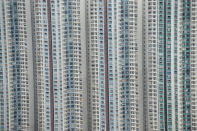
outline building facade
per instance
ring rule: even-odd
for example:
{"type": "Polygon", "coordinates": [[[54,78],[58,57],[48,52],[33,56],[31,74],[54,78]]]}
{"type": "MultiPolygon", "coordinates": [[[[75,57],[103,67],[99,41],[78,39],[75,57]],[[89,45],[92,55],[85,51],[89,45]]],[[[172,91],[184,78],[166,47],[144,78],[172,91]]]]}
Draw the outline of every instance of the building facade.
{"type": "Polygon", "coordinates": [[[88,79],[89,77],[88,86],[89,109],[88,113],[89,121],[88,129],[98,131],[102,130],[109,131],[116,131],[123,130],[121,131],[134,130],[143,130],[143,100],[141,96],[143,96],[142,87],[142,71],[140,67],[142,66],[142,36],[141,32],[142,28],[141,15],[142,11],[140,9],[142,8],[141,1],[132,0],[128,1],[111,0],[111,1],[95,1],[87,1],[87,13],[88,23],[87,27],[88,33],[88,79]]]}
{"type": "Polygon", "coordinates": [[[196,32],[197,2],[193,0],[83,0],[0,0],[0,131],[62,131],[66,130],[85,131],[174,131],[197,131],[196,104],[196,32]]]}
{"type": "Polygon", "coordinates": [[[190,130],[196,130],[195,111],[195,89],[194,91],[195,83],[195,79],[194,75],[195,69],[195,44],[195,27],[194,23],[196,15],[195,10],[196,2],[194,1],[161,0],[158,1],[154,0],[145,0],[143,5],[144,7],[144,17],[143,15],[145,33],[143,38],[144,42],[144,95],[145,125],[145,130],[163,130],[161,131],[170,130],[176,131],[183,130],[183,131],[190,130]]]}
{"type": "Polygon", "coordinates": [[[36,103],[36,116],[35,118],[37,122],[36,124],[37,130],[49,131],[60,130],[79,130],[77,131],[87,130],[87,117],[86,113],[87,107],[87,98],[86,94],[87,90],[86,81],[86,43],[85,20],[85,1],[53,0],[39,0],[37,1],[32,1],[33,5],[32,9],[34,13],[32,14],[34,23],[34,43],[33,41],[34,49],[35,89],[36,103]]]}
{"type": "Polygon", "coordinates": [[[1,0],[0,3],[0,49],[1,47],[0,56],[1,63],[0,70],[1,75],[0,80],[0,102],[1,100],[0,109],[0,130],[7,131],[14,130],[19,131],[24,131],[28,130],[30,131],[34,131],[34,98],[33,69],[32,42],[31,19],[30,2],[26,1],[27,0],[22,1],[14,0],[1,0]]]}

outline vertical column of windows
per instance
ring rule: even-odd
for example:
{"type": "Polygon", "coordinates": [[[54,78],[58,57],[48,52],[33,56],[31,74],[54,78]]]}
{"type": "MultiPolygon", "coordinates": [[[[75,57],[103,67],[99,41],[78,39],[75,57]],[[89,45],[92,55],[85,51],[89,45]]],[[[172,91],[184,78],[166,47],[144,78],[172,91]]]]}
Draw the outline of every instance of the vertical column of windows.
{"type": "Polygon", "coordinates": [[[182,5],[183,7],[183,11],[181,15],[182,17],[182,30],[183,28],[182,35],[182,66],[183,64],[182,69],[183,78],[182,82],[183,88],[182,92],[183,98],[183,130],[191,130],[191,120],[190,113],[191,109],[190,94],[190,15],[191,17],[190,10],[190,5],[191,5],[190,1],[186,0],[187,1],[183,1],[182,5]]]}
{"type": "Polygon", "coordinates": [[[64,0],[62,4],[63,8],[62,9],[62,14],[64,13],[62,21],[63,27],[66,30],[62,36],[64,53],[63,56],[63,60],[65,63],[63,69],[66,69],[63,74],[65,82],[64,93],[65,93],[64,102],[65,106],[66,106],[64,110],[65,114],[63,114],[67,117],[65,117],[64,128],[68,130],[83,130],[83,125],[85,124],[83,120],[84,116],[83,107],[83,91],[85,87],[83,89],[82,84],[82,71],[81,66],[83,61],[82,60],[82,54],[81,45],[82,47],[80,32],[81,34],[80,14],[81,16],[80,7],[80,1],[78,0],[68,1],[64,0]]]}
{"type": "Polygon", "coordinates": [[[100,97],[102,97],[101,92],[100,81],[100,77],[99,70],[100,68],[99,63],[100,63],[99,58],[103,56],[99,56],[100,51],[99,50],[99,38],[103,37],[102,36],[99,32],[99,21],[100,17],[99,12],[99,3],[101,3],[94,0],[93,1],[89,1],[88,5],[89,5],[88,15],[89,15],[88,19],[89,25],[88,24],[89,33],[88,38],[89,36],[88,46],[89,64],[89,71],[90,83],[88,88],[89,88],[90,109],[91,125],[91,129],[89,130],[100,130],[100,119],[101,110],[102,106],[100,106],[100,97]]]}
{"type": "Polygon", "coordinates": [[[158,9],[156,0],[148,0],[150,1],[145,1],[145,20],[146,20],[145,23],[144,28],[146,29],[145,38],[145,44],[145,57],[145,76],[146,74],[145,81],[146,81],[145,88],[146,92],[145,93],[145,98],[147,102],[145,103],[146,111],[145,113],[146,117],[147,130],[151,130],[155,131],[158,130],[158,85],[157,87],[158,81],[158,76],[157,67],[158,69],[157,60],[158,59],[157,52],[157,46],[158,48],[157,41],[158,43],[157,34],[157,9],[158,9]]]}
{"type": "Polygon", "coordinates": [[[196,43],[197,33],[196,35],[197,29],[196,23],[197,21],[197,2],[195,1],[191,1],[191,5],[190,3],[191,9],[190,28],[191,28],[190,33],[190,65],[190,86],[191,94],[190,98],[191,102],[191,130],[197,130],[197,111],[196,102],[197,104],[196,95],[196,85],[197,87],[196,78],[197,80],[196,74],[197,68],[196,70],[197,58],[196,48],[197,49],[196,43]]]}

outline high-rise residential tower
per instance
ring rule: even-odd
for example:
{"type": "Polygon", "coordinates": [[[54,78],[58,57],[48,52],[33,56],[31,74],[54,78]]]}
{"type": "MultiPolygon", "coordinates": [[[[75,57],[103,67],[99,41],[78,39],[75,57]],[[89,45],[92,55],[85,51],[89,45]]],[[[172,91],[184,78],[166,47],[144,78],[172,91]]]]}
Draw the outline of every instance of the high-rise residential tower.
{"type": "Polygon", "coordinates": [[[87,110],[87,102],[86,67],[86,40],[85,5],[86,4],[84,0],[38,0],[33,2],[33,15],[34,27],[33,25],[34,33],[33,43],[34,47],[34,58],[35,80],[35,88],[36,108],[35,110],[36,114],[35,118],[37,122],[36,125],[37,130],[47,131],[66,130],[72,130],[83,131],[87,130],[87,110]]]}
{"type": "Polygon", "coordinates": [[[197,130],[196,83],[196,48],[196,38],[197,0],[0,0],[0,131],[94,131],[193,131],[197,130]]]}
{"type": "Polygon", "coordinates": [[[104,0],[104,1],[91,0],[87,2],[87,16],[88,20],[87,24],[88,36],[88,50],[87,54],[88,58],[88,79],[89,77],[88,86],[88,103],[89,109],[88,113],[89,122],[88,129],[97,131],[101,130],[110,131],[117,131],[121,130],[125,131],[130,130],[143,130],[143,103],[142,72],[141,68],[142,64],[142,25],[141,18],[142,8],[141,1],[134,0],[128,1],[112,0],[108,1],[104,0]]]}
{"type": "Polygon", "coordinates": [[[143,68],[144,72],[144,117],[145,115],[144,122],[144,126],[145,130],[150,131],[150,130],[155,131],[159,130],[159,124],[158,117],[159,119],[158,102],[158,82],[159,84],[158,77],[158,51],[157,53],[158,45],[158,20],[157,22],[158,16],[158,1],[156,0],[144,0],[143,3],[143,32],[144,30],[143,37],[143,42],[144,66],[143,68]]]}
{"type": "Polygon", "coordinates": [[[32,42],[31,19],[30,2],[27,0],[1,0],[0,3],[0,131],[34,131],[34,100],[33,67],[32,42]]]}
{"type": "Polygon", "coordinates": [[[143,18],[144,22],[144,26],[143,27],[145,31],[144,38],[144,84],[144,90],[145,98],[144,96],[145,124],[145,130],[149,131],[156,130],[160,130],[165,131],[196,130],[195,110],[195,58],[195,31],[196,5],[196,1],[191,1],[187,0],[183,1],[173,0],[144,0],[144,14],[143,18]]]}
{"type": "MultiPolygon", "coordinates": [[[[177,30],[180,28],[179,21],[182,19],[186,19],[181,16],[180,10],[183,6],[176,0],[162,0],[158,1],[154,0],[145,1],[144,2],[144,14],[143,18],[144,22],[144,28],[145,32],[144,37],[144,74],[144,93],[145,95],[144,99],[145,121],[145,129],[149,131],[155,130],[163,130],[161,131],[170,130],[179,130],[179,127],[182,120],[182,113],[179,112],[184,108],[188,107],[181,104],[184,101],[180,97],[182,94],[180,90],[182,88],[186,87],[179,83],[182,74],[186,74],[182,73],[183,69],[180,65],[186,64],[190,62],[183,63],[180,52],[183,50],[179,47],[182,43],[178,41],[178,35],[182,37],[180,32],[177,30]]],[[[189,78],[184,76],[184,80],[189,78]]],[[[189,57],[183,57],[188,60],[189,57]]],[[[185,14],[188,10],[187,8],[185,14]]]]}

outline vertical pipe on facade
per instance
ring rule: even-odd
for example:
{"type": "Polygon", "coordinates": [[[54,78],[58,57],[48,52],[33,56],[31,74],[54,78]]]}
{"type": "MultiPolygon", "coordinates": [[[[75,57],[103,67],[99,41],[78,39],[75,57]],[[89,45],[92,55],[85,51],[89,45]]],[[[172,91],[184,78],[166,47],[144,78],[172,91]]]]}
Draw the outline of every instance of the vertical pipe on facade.
{"type": "Polygon", "coordinates": [[[53,62],[52,47],[52,36],[51,21],[51,3],[50,1],[52,0],[47,0],[47,7],[48,23],[48,36],[49,52],[49,63],[50,79],[50,111],[51,127],[51,131],[54,131],[54,101],[53,86],[53,62]]]}
{"type": "Polygon", "coordinates": [[[165,54],[167,53],[166,50],[167,52],[166,47],[166,43],[167,45],[166,39],[167,35],[166,34],[166,23],[167,25],[166,21],[167,23],[166,18],[167,20],[166,13],[166,8],[167,2],[168,1],[164,0],[164,44],[163,42],[164,46],[164,108],[165,118],[164,116],[165,122],[165,131],[167,131],[167,126],[168,128],[167,123],[168,123],[167,120],[168,120],[167,117],[168,116],[167,109],[167,91],[166,76],[166,59],[167,55],[165,54]]]}
{"type": "Polygon", "coordinates": [[[109,131],[110,130],[109,121],[109,88],[108,73],[108,27],[107,12],[107,0],[104,0],[104,58],[105,66],[104,64],[105,68],[105,74],[104,72],[105,76],[105,98],[106,114],[106,131],[109,131]]]}

